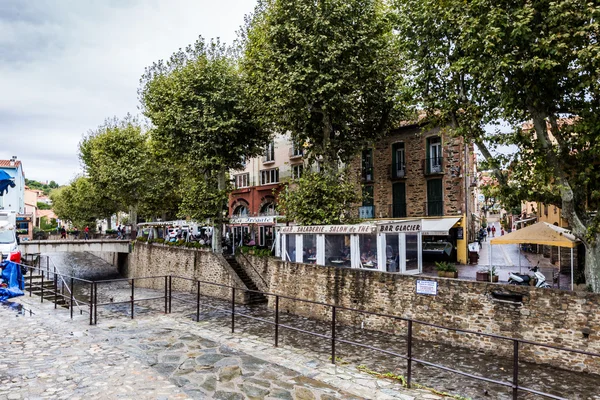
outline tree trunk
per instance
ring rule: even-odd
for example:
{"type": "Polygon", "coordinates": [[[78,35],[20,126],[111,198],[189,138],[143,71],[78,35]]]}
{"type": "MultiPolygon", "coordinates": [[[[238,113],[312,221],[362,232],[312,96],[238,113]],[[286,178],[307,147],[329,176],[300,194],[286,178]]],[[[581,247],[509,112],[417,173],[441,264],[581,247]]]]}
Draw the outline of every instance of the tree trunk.
{"type": "MultiPolygon", "coordinates": [[[[214,253],[222,253],[222,239],[223,217],[223,209],[225,205],[224,203],[218,211],[214,219],[213,227],[212,246],[214,253]]],[[[217,175],[217,180],[218,190],[221,191],[226,189],[226,170],[220,170],[217,175]]]]}
{"type": "Polygon", "coordinates": [[[136,238],[137,232],[137,205],[133,206],[131,206],[129,211],[129,219],[131,226],[131,238],[132,240],[136,238]]]}
{"type": "Polygon", "coordinates": [[[107,220],[107,230],[113,229],[112,228],[112,224],[111,226],[112,221],[111,218],[112,220],[112,215],[110,215],[106,218],[107,220]]]}
{"type": "Polygon", "coordinates": [[[586,283],[591,286],[593,292],[598,293],[600,292],[600,235],[595,235],[596,239],[595,243],[589,244],[584,242],[586,250],[585,259],[585,273],[586,283]]]}

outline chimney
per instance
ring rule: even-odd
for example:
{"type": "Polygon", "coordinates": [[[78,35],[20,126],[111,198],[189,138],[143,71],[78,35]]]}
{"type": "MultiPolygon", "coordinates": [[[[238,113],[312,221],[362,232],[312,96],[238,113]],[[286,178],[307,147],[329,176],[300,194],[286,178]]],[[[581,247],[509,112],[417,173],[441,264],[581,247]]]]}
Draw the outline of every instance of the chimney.
{"type": "Polygon", "coordinates": [[[12,167],[14,167],[17,159],[17,156],[12,156],[11,161],[10,159],[9,165],[12,167]]]}

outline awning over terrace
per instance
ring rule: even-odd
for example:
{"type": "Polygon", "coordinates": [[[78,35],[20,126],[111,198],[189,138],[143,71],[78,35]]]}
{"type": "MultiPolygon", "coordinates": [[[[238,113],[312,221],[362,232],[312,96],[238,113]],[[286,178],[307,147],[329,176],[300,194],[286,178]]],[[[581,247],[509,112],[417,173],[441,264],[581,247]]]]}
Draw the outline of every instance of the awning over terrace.
{"type": "Polygon", "coordinates": [[[544,222],[540,222],[512,232],[508,234],[491,239],[490,242],[492,245],[507,244],[534,244],[554,246],[573,248],[577,246],[579,241],[569,230],[544,222]]]}

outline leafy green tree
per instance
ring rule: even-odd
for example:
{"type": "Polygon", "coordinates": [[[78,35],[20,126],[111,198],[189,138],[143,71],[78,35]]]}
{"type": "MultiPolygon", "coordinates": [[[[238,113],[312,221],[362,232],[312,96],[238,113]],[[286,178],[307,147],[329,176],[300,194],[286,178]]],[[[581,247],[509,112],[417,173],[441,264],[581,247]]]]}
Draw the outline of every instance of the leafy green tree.
{"type": "Polygon", "coordinates": [[[152,135],[170,154],[171,163],[183,170],[180,213],[200,221],[211,217],[216,225],[213,237],[213,249],[221,251],[221,229],[230,186],[226,178],[229,169],[240,168],[243,157],[255,157],[263,151],[269,137],[249,112],[249,101],[237,65],[223,44],[216,42],[206,43],[201,37],[195,44],[173,54],[167,62],[160,61],[147,68],[142,78],[139,93],[143,111],[153,124],[152,135]]]}
{"type": "Polygon", "coordinates": [[[116,206],[110,214],[103,216],[108,218],[118,210],[126,210],[130,213],[134,231],[137,218],[137,213],[143,198],[148,189],[148,183],[151,179],[147,171],[150,160],[147,149],[148,136],[144,133],[140,124],[136,119],[128,115],[124,120],[108,119],[96,131],[91,131],[84,137],[79,146],[80,156],[85,172],[93,184],[100,190],[101,196],[111,200],[116,206]]]}
{"type": "Polygon", "coordinates": [[[347,170],[331,174],[322,174],[317,172],[307,171],[299,178],[286,185],[279,195],[278,209],[287,219],[303,225],[334,224],[340,224],[356,222],[356,218],[352,214],[350,210],[360,199],[355,182],[351,179],[347,170]]]}
{"type": "Polygon", "coordinates": [[[348,162],[362,148],[382,135],[395,125],[398,108],[403,102],[400,81],[402,66],[394,39],[387,2],[379,0],[261,0],[242,32],[241,38],[244,48],[243,69],[253,109],[276,132],[291,132],[294,141],[307,146],[313,158],[322,158],[322,165],[327,173],[337,171],[339,161],[348,162]]]}
{"type": "Polygon", "coordinates": [[[416,101],[427,109],[430,117],[436,123],[448,124],[458,133],[473,139],[487,160],[488,166],[495,169],[502,195],[509,199],[537,200],[560,206],[574,233],[586,246],[586,280],[596,292],[600,292],[600,217],[597,212],[600,196],[600,168],[597,168],[600,143],[597,139],[600,132],[600,30],[599,26],[600,8],[597,3],[572,0],[543,0],[527,2],[477,0],[468,2],[457,0],[395,0],[398,32],[411,75],[416,101]],[[485,128],[503,121],[513,129],[508,133],[489,133],[485,128]],[[509,144],[518,151],[500,156],[492,153],[495,146],[509,144]]]}
{"type": "Polygon", "coordinates": [[[98,188],[94,186],[90,179],[86,177],[78,177],[72,181],[69,185],[61,187],[52,191],[51,196],[53,203],[53,210],[60,219],[65,221],[69,221],[75,226],[81,229],[86,226],[95,227],[97,219],[103,218],[107,215],[106,211],[98,201],[98,188]]]}
{"type": "Polygon", "coordinates": [[[42,202],[37,202],[37,205],[36,205],[39,210],[47,210],[51,209],[51,206],[49,204],[42,202]]]}

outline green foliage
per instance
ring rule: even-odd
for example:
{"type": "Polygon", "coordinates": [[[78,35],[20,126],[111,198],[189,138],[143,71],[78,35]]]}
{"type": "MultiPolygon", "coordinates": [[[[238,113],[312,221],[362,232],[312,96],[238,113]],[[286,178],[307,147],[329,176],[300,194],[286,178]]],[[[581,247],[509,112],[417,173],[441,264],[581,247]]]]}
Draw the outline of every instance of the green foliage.
{"type": "Polygon", "coordinates": [[[41,217],[40,220],[40,228],[45,231],[47,231],[56,230],[57,226],[57,221],[53,217],[49,222],[47,217],[41,217]]]}
{"type": "MultiPolygon", "coordinates": [[[[600,246],[600,215],[594,212],[600,204],[600,170],[597,166],[600,153],[600,82],[598,73],[600,62],[600,24],[600,8],[597,3],[574,0],[544,0],[532,2],[447,0],[395,0],[398,31],[403,39],[402,48],[412,73],[411,85],[418,103],[424,106],[432,123],[450,125],[452,132],[473,139],[486,159],[484,167],[494,170],[499,183],[499,198],[506,207],[513,208],[522,200],[540,201],[560,206],[575,235],[587,243],[589,250],[600,246]],[[499,125],[502,120],[511,128],[489,133],[489,125],[499,125]],[[499,145],[511,145],[514,152],[492,152],[499,145]]],[[[586,279],[600,292],[600,259],[586,256],[586,279]]]]}
{"type": "Polygon", "coordinates": [[[250,254],[254,255],[258,257],[270,257],[272,254],[270,249],[266,248],[260,248],[256,246],[241,246],[236,249],[236,251],[240,251],[244,254],[250,254]]]}
{"type": "Polygon", "coordinates": [[[435,262],[435,266],[437,271],[442,272],[457,272],[457,270],[455,264],[443,261],[444,262],[435,262]]]}
{"type": "Polygon", "coordinates": [[[37,190],[42,190],[45,195],[49,195],[50,191],[54,189],[57,189],[59,186],[56,182],[52,180],[47,184],[42,183],[35,180],[30,180],[26,178],[25,181],[26,187],[27,185],[30,189],[37,190]]]}
{"type": "Polygon", "coordinates": [[[306,171],[301,177],[285,185],[279,196],[278,210],[289,219],[303,225],[340,224],[357,222],[351,210],[360,200],[360,195],[357,191],[355,185],[349,177],[349,173],[345,171],[328,174],[306,171]]]}
{"type": "Polygon", "coordinates": [[[88,225],[93,227],[97,219],[102,218],[107,215],[106,210],[98,200],[101,196],[98,187],[93,184],[89,178],[85,177],[78,177],[68,185],[52,191],[51,196],[53,203],[53,209],[55,213],[61,220],[70,221],[77,227],[81,228],[88,225]]]}
{"type": "Polygon", "coordinates": [[[324,168],[335,170],[339,161],[347,162],[362,148],[382,135],[395,124],[399,108],[403,103],[400,77],[403,66],[394,39],[387,2],[379,0],[323,0],[318,2],[303,0],[261,0],[242,32],[244,51],[242,66],[252,100],[251,106],[274,131],[291,132],[293,140],[306,146],[314,159],[322,155],[324,168]]]}
{"type": "Polygon", "coordinates": [[[47,210],[51,209],[51,207],[50,205],[43,202],[37,202],[37,204],[36,205],[39,210],[47,210]]]}
{"type": "Polygon", "coordinates": [[[139,94],[144,114],[153,122],[152,138],[170,153],[170,163],[181,168],[182,174],[180,214],[199,220],[214,218],[218,231],[226,206],[230,187],[225,178],[230,169],[241,168],[243,158],[257,156],[262,152],[270,135],[262,129],[250,112],[249,102],[257,100],[248,98],[235,61],[225,47],[217,41],[207,44],[201,37],[195,44],[173,54],[167,62],[160,61],[147,68],[141,80],[139,94]]]}

